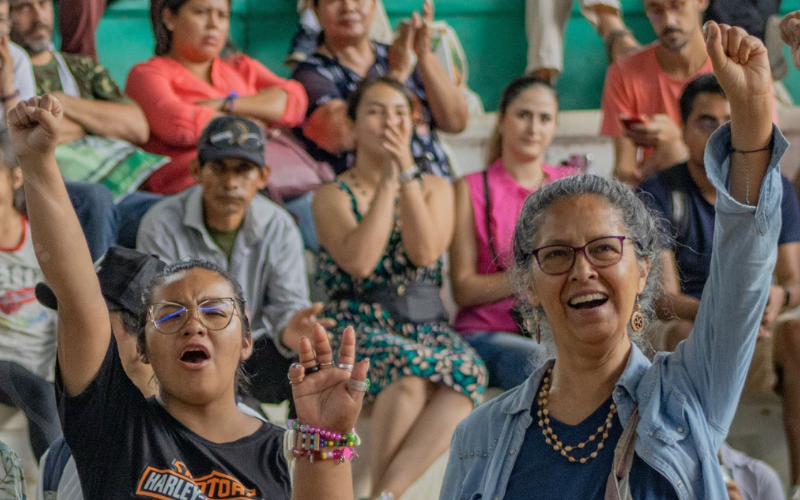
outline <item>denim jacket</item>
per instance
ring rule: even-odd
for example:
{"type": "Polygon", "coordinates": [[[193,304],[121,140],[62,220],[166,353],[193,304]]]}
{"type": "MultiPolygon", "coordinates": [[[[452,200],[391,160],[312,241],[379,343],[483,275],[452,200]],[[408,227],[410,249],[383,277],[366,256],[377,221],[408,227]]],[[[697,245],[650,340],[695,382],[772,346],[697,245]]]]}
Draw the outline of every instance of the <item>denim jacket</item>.
{"type": "MultiPolygon", "coordinates": [[[[731,131],[729,123],[713,134],[706,147],[705,162],[708,177],[717,189],[716,216],[710,274],[704,290],[692,334],[671,353],[658,353],[651,363],[635,345],[612,394],[622,426],[626,425],[636,403],[640,413],[635,450],[639,457],[670,481],[681,500],[728,498],[716,454],[728,431],[745,379],[768,294],[777,253],[777,241],[781,223],[780,208],[782,189],[778,163],[788,144],[779,131],[773,126],[773,152],[767,175],[763,181],[757,206],[752,208],[736,202],[728,193],[731,131]]],[[[550,360],[535,371],[522,385],[479,407],[457,427],[452,440],[449,460],[439,500],[499,500],[505,496],[507,484],[528,428],[532,424],[531,408],[544,371],[554,363],[550,360]]],[[[606,482],[606,476],[596,480],[606,482]]]]}

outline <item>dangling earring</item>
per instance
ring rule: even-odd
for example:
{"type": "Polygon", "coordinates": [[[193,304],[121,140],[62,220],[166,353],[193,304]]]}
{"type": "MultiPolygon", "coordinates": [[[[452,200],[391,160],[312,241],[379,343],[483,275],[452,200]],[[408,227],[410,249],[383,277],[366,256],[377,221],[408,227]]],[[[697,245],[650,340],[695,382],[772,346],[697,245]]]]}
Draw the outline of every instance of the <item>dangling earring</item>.
{"type": "Polygon", "coordinates": [[[633,312],[630,319],[630,324],[631,328],[634,332],[638,333],[642,331],[644,327],[644,318],[641,312],[640,313],[641,305],[639,304],[638,295],[636,301],[633,312]]]}
{"type": "Polygon", "coordinates": [[[541,315],[537,312],[535,318],[534,317],[535,324],[535,328],[534,330],[537,343],[540,344],[541,342],[541,323],[542,319],[541,315]]]}

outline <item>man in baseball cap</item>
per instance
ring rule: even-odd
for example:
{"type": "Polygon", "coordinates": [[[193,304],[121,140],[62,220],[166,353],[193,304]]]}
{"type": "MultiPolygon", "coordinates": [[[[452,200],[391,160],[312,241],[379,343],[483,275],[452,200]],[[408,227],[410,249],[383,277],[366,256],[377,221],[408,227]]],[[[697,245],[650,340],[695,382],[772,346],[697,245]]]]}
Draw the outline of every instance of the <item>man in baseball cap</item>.
{"type": "Polygon", "coordinates": [[[291,392],[286,376],[289,366],[296,355],[301,337],[310,333],[316,321],[324,327],[333,327],[333,320],[315,319],[322,310],[322,303],[310,304],[302,240],[293,218],[282,208],[259,193],[267,184],[270,172],[265,159],[265,137],[259,126],[245,118],[230,115],[214,119],[207,125],[198,143],[197,158],[190,163],[190,171],[198,184],[157,203],[143,218],[137,237],[137,250],[156,255],[169,264],[187,258],[196,258],[213,262],[230,273],[243,287],[254,340],[253,353],[245,366],[250,378],[250,394],[263,403],[277,403],[290,398],[291,392]]]}

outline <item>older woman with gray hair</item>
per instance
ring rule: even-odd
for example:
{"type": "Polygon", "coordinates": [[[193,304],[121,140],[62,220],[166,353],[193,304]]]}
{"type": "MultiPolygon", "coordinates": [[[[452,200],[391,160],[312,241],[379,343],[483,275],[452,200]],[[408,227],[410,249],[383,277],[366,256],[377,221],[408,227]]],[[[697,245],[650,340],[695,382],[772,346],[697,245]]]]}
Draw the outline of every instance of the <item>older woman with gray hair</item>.
{"type": "Polygon", "coordinates": [[[719,191],[711,270],[693,333],[672,353],[659,353],[651,363],[637,345],[657,286],[658,224],[630,190],[616,181],[590,176],[568,177],[541,188],[527,199],[515,231],[514,256],[519,289],[528,296],[535,321],[556,356],[540,366],[522,385],[474,411],[456,430],[440,499],[562,499],[727,499],[726,487],[715,456],[732,420],[750,360],[775,263],[780,219],[781,186],[777,163],[788,144],[772,123],[771,81],[767,52],[761,42],[740,29],[710,22],[706,26],[706,44],[717,76],[731,102],[731,121],[712,136],[705,151],[708,176],[719,191]]]}

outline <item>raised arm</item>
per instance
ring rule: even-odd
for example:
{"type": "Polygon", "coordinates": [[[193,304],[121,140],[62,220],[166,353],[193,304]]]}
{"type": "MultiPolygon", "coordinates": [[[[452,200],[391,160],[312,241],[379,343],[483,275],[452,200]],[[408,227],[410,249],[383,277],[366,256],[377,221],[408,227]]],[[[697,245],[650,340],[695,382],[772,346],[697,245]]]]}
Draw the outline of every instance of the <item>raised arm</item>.
{"type": "Polygon", "coordinates": [[[466,98],[442,67],[434,54],[429,51],[418,59],[418,67],[427,96],[431,114],[438,130],[447,133],[456,134],[465,130],[468,123],[469,113],[466,98]]]}
{"type": "Polygon", "coordinates": [[[87,243],[83,237],[81,227],[71,204],[54,156],[64,112],[60,104],[53,96],[45,95],[18,104],[8,115],[9,134],[22,169],[31,230],[38,262],[46,279],[58,299],[58,358],[61,375],[67,393],[74,396],[82,392],[96,376],[109,346],[111,330],[109,316],[92,263],[87,243]]]}
{"type": "Polygon", "coordinates": [[[681,293],[680,285],[675,256],[671,250],[664,249],[660,252],[659,257],[661,268],[661,280],[663,295],[657,300],[656,307],[659,319],[672,319],[676,318],[685,320],[694,321],[698,310],[700,301],[696,297],[681,293]]]}
{"type": "Polygon", "coordinates": [[[731,122],[713,134],[706,147],[706,168],[708,177],[717,189],[716,215],[710,271],[692,333],[675,351],[675,364],[682,364],[712,428],[717,430],[715,446],[720,445],[732,419],[742,388],[767,299],[777,252],[777,242],[780,224],[781,178],[776,164],[788,145],[772,123],[771,77],[766,49],[761,41],[740,29],[709,22],[706,26],[707,49],[717,77],[731,104],[731,122]]]}
{"type": "Polygon", "coordinates": [[[443,68],[431,48],[432,40],[432,31],[431,26],[434,16],[433,0],[424,0],[422,18],[416,12],[412,15],[411,28],[414,32],[413,41],[413,48],[417,58],[417,67],[423,83],[432,115],[438,129],[447,133],[458,133],[463,131],[467,125],[469,114],[465,96],[443,68]]]}
{"type": "Polygon", "coordinates": [[[450,264],[450,276],[454,301],[462,307],[492,303],[514,294],[510,279],[505,271],[488,274],[480,274],[477,269],[478,253],[475,231],[475,217],[468,183],[463,178],[455,184],[455,225],[449,250],[450,264]]]}

